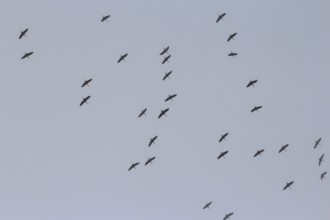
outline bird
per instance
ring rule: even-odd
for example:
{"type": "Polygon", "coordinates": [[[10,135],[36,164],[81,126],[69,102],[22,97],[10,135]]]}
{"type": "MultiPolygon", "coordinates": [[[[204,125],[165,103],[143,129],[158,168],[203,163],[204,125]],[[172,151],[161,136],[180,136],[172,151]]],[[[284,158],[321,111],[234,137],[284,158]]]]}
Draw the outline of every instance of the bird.
{"type": "Polygon", "coordinates": [[[24,35],[26,38],[26,34],[28,30],[28,28],[24,29],[26,30],[21,31],[20,36],[19,34],[19,39],[21,39],[24,35]]]}
{"type": "Polygon", "coordinates": [[[23,59],[28,58],[35,52],[32,51],[27,53],[26,53],[20,58],[23,59]]]}
{"type": "Polygon", "coordinates": [[[258,151],[254,154],[254,158],[255,157],[259,155],[261,156],[261,153],[265,152],[264,151],[264,149],[260,150],[256,150],[258,151]]]}
{"type": "Polygon", "coordinates": [[[91,79],[85,80],[81,87],[83,87],[87,85],[88,86],[90,85],[88,84],[92,81],[92,77],[91,79]]]}
{"type": "Polygon", "coordinates": [[[286,184],[283,189],[284,190],[286,190],[288,188],[292,188],[290,186],[295,182],[293,181],[287,183],[286,184]]]}
{"type": "Polygon", "coordinates": [[[227,137],[229,133],[228,132],[222,135],[221,136],[219,140],[219,142],[223,142],[221,141],[226,140],[226,136],[227,137]]]}
{"type": "Polygon", "coordinates": [[[168,53],[169,47],[168,45],[167,47],[163,49],[163,51],[159,54],[161,55],[165,55],[163,54],[168,53]]]}
{"type": "Polygon", "coordinates": [[[150,162],[152,165],[152,161],[157,157],[150,157],[152,158],[147,158],[149,159],[145,162],[145,166],[149,164],[150,162]]]}
{"type": "Polygon", "coordinates": [[[226,14],[227,13],[222,13],[224,14],[219,15],[216,21],[217,24],[222,18],[223,20],[223,18],[226,14]]]}
{"type": "Polygon", "coordinates": [[[315,149],[320,143],[322,139],[321,136],[319,139],[315,141],[314,148],[315,149]]]}
{"type": "Polygon", "coordinates": [[[101,22],[108,21],[108,18],[111,16],[109,15],[105,15],[107,16],[103,16],[101,20],[101,22]]]}
{"type": "Polygon", "coordinates": [[[228,42],[233,39],[234,39],[234,38],[237,34],[237,32],[234,33],[229,35],[228,40],[227,38],[227,42],[228,42]]]}
{"type": "Polygon", "coordinates": [[[138,118],[139,118],[144,115],[146,114],[147,108],[145,108],[145,110],[144,108],[138,116],[138,118]]]}
{"type": "Polygon", "coordinates": [[[230,56],[234,57],[238,55],[238,53],[232,52],[227,55],[230,56]]]}
{"type": "Polygon", "coordinates": [[[158,136],[157,135],[155,136],[154,137],[150,139],[148,146],[149,147],[154,143],[158,136]]]}
{"type": "Polygon", "coordinates": [[[128,53],[127,53],[123,55],[121,55],[121,56],[117,62],[118,63],[120,63],[123,59],[125,61],[126,56],[127,58],[128,53]]]}
{"type": "Polygon", "coordinates": [[[323,172],[320,177],[322,181],[324,179],[326,174],[327,174],[327,172],[323,172]]]}
{"type": "Polygon", "coordinates": [[[224,218],[222,219],[225,220],[230,219],[228,218],[234,214],[234,212],[232,212],[227,214],[226,214],[224,218]]]}
{"type": "Polygon", "coordinates": [[[228,149],[227,151],[221,152],[219,156],[216,158],[219,159],[222,157],[226,157],[224,156],[228,153],[228,149]]]}
{"type": "Polygon", "coordinates": [[[211,201],[207,203],[206,203],[203,208],[204,209],[209,208],[209,207],[212,203],[212,201],[211,201]]]}
{"type": "Polygon", "coordinates": [[[262,108],[262,106],[255,106],[251,111],[251,113],[255,111],[259,112],[257,111],[262,108]]]}
{"type": "Polygon", "coordinates": [[[286,150],[286,148],[290,145],[288,144],[285,145],[284,144],[281,148],[278,153],[282,153],[281,152],[286,150]]]}
{"type": "Polygon", "coordinates": [[[320,166],[323,160],[324,156],[324,154],[322,154],[322,155],[319,159],[319,166],[320,166]]]}
{"type": "Polygon", "coordinates": [[[170,62],[168,61],[171,56],[172,55],[167,55],[169,56],[166,56],[162,62],[163,65],[165,62],[170,62]]]}
{"type": "Polygon", "coordinates": [[[165,103],[166,102],[170,100],[173,101],[173,97],[174,98],[178,95],[176,94],[172,94],[174,95],[170,95],[165,99],[165,103]]]}
{"type": "Polygon", "coordinates": [[[129,171],[134,168],[134,170],[136,166],[139,165],[139,162],[135,162],[137,163],[133,163],[129,168],[128,171],[129,171]]]}
{"type": "Polygon", "coordinates": [[[247,87],[253,86],[255,86],[253,85],[259,81],[257,80],[251,80],[247,85],[246,87],[249,88],[247,87]]]}
{"type": "Polygon", "coordinates": [[[166,73],[165,74],[162,80],[164,81],[165,79],[170,78],[171,73],[172,75],[172,70],[166,73]]]}
{"type": "Polygon", "coordinates": [[[92,96],[88,96],[84,98],[83,99],[80,103],[80,107],[81,106],[85,103],[89,104],[88,103],[88,101],[87,103],[88,99],[92,96]]]}
{"type": "Polygon", "coordinates": [[[161,118],[164,114],[166,117],[166,112],[170,111],[169,110],[169,108],[165,108],[167,109],[161,110],[161,112],[158,117],[159,118],[161,118]]]}

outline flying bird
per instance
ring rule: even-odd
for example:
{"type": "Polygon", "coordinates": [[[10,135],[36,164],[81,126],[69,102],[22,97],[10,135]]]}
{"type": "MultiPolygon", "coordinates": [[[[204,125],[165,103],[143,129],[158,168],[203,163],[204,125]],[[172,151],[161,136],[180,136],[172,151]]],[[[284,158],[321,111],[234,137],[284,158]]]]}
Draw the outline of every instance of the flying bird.
{"type": "Polygon", "coordinates": [[[125,61],[126,56],[127,58],[128,53],[127,53],[123,55],[121,55],[121,56],[117,62],[118,63],[120,63],[123,59],[125,61]]]}
{"type": "Polygon", "coordinates": [[[147,108],[145,108],[145,110],[144,108],[138,116],[138,118],[139,118],[144,115],[146,114],[147,108]]]}
{"type": "Polygon", "coordinates": [[[211,201],[207,203],[206,203],[203,208],[204,209],[209,208],[209,207],[212,203],[212,201],[211,201]]]}
{"type": "Polygon", "coordinates": [[[88,103],[88,101],[87,103],[88,99],[92,96],[88,96],[84,98],[83,99],[80,103],[80,107],[81,106],[85,103],[89,104],[88,103]]]}
{"type": "Polygon", "coordinates": [[[226,157],[224,156],[228,153],[228,149],[227,151],[221,152],[219,156],[216,158],[219,159],[222,157],[226,157]]]}
{"type": "Polygon", "coordinates": [[[161,118],[164,114],[166,117],[166,114],[169,110],[169,108],[166,109],[162,110],[161,111],[161,112],[158,117],[159,118],[161,118]]]}
{"type": "Polygon", "coordinates": [[[235,213],[233,212],[230,213],[225,215],[226,216],[222,219],[225,220],[230,219],[230,215],[231,216],[235,213]]]}
{"type": "Polygon", "coordinates": [[[284,145],[280,148],[280,149],[278,153],[282,153],[281,152],[286,150],[286,148],[290,145],[288,144],[284,145]]]}
{"type": "Polygon", "coordinates": [[[284,190],[286,190],[288,188],[292,188],[290,186],[295,182],[293,181],[287,183],[286,184],[283,189],[284,190]]]}
{"type": "Polygon", "coordinates": [[[101,20],[101,22],[108,21],[108,18],[111,16],[109,15],[105,15],[107,16],[103,16],[101,20]]]}
{"type": "Polygon", "coordinates": [[[262,106],[255,106],[251,111],[251,113],[255,111],[259,112],[257,111],[262,108],[262,106]]]}
{"type": "Polygon", "coordinates": [[[20,36],[19,34],[19,39],[21,39],[24,35],[26,38],[26,34],[28,30],[28,28],[24,29],[26,30],[21,31],[20,36]]]}
{"type": "Polygon", "coordinates": [[[249,88],[247,87],[253,86],[255,86],[253,85],[259,81],[257,80],[251,80],[247,85],[246,87],[249,88]]]}
{"type": "Polygon", "coordinates": [[[319,159],[319,166],[320,166],[323,160],[324,156],[324,154],[322,154],[322,155],[319,159]]]}
{"type": "Polygon", "coordinates": [[[227,13],[222,13],[224,14],[219,15],[216,21],[217,24],[222,18],[223,20],[223,18],[226,14],[227,13]]]}
{"type": "Polygon", "coordinates": [[[170,62],[168,61],[171,56],[172,55],[167,55],[169,56],[166,56],[162,62],[163,65],[165,62],[170,62]]]}
{"type": "Polygon", "coordinates": [[[164,48],[162,52],[161,51],[160,55],[164,55],[166,52],[168,55],[169,46],[165,48],[164,48]]]}
{"type": "Polygon", "coordinates": [[[92,81],[92,77],[91,79],[85,80],[81,87],[83,87],[87,85],[88,86],[90,85],[88,84],[92,81]]]}
{"type": "Polygon", "coordinates": [[[320,143],[322,138],[320,137],[319,139],[315,141],[314,150],[320,143]]]}
{"type": "Polygon", "coordinates": [[[22,59],[28,58],[33,54],[33,50],[32,52],[25,53],[21,58],[22,59]]]}
{"type": "Polygon", "coordinates": [[[145,162],[145,166],[149,164],[150,162],[152,165],[152,161],[157,157],[150,157],[152,158],[147,158],[149,159],[145,162]]]}
{"type": "Polygon", "coordinates": [[[238,53],[232,52],[227,55],[230,56],[234,57],[238,55],[238,53]]]}
{"type": "Polygon", "coordinates": [[[173,101],[173,97],[174,98],[178,95],[176,94],[172,94],[174,95],[170,95],[165,99],[165,103],[166,102],[170,100],[173,101]]]}
{"type": "Polygon", "coordinates": [[[164,78],[163,76],[163,81],[168,78],[170,78],[171,73],[172,75],[172,70],[169,72],[165,73],[164,78]]]}
{"type": "Polygon", "coordinates": [[[135,162],[137,163],[133,163],[129,168],[128,171],[129,171],[134,168],[134,170],[136,166],[139,165],[139,162],[135,162]]]}
{"type": "Polygon", "coordinates": [[[234,33],[229,35],[228,40],[227,38],[227,42],[228,42],[233,39],[234,39],[234,38],[237,34],[237,32],[234,33]]]}
{"type": "Polygon", "coordinates": [[[154,137],[150,139],[148,146],[149,147],[154,143],[158,136],[157,135],[155,136],[154,137]]]}
{"type": "Polygon", "coordinates": [[[221,141],[226,140],[226,136],[227,137],[229,133],[228,132],[226,133],[220,136],[222,137],[219,139],[219,142],[223,142],[221,141]]]}
{"type": "Polygon", "coordinates": [[[323,172],[320,177],[322,181],[324,179],[326,174],[327,174],[327,172],[323,172]]]}
{"type": "Polygon", "coordinates": [[[264,151],[264,149],[260,150],[256,150],[258,151],[254,154],[254,158],[255,157],[259,155],[261,156],[261,153],[265,152],[264,151]]]}

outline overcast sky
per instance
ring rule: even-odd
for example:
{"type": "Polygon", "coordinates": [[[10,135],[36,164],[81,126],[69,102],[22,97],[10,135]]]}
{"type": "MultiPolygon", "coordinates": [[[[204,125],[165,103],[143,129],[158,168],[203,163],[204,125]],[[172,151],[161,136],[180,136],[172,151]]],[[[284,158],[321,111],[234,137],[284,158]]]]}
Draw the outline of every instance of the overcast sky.
{"type": "Polygon", "coordinates": [[[328,220],[330,215],[330,172],[322,182],[320,174],[329,170],[330,92],[330,28],[329,1],[286,0],[268,1],[261,0],[185,1],[136,0],[106,1],[59,0],[55,1],[35,0],[0,0],[0,25],[1,29],[0,56],[1,141],[0,150],[0,219],[9,220],[170,220],[224,219],[225,214],[233,212],[232,220],[248,219],[263,220],[328,220]],[[158,54],[168,45],[172,57],[162,66],[163,57],[158,54]],[[170,108],[166,117],[156,119],[161,109],[170,108]],[[173,101],[163,102],[167,96],[176,92],[177,96],[173,101]],[[89,86],[81,88],[81,83],[90,78],[94,79],[89,86]],[[79,107],[82,97],[91,96],[87,104],[79,107]],[[288,181],[295,181],[290,190],[282,190],[288,181]],[[169,80],[161,81],[165,73],[173,70],[169,80]],[[34,51],[30,59],[21,59],[24,53],[34,51]],[[246,88],[248,81],[258,79],[254,87],[246,88]],[[284,144],[290,144],[285,153],[277,153],[284,144]],[[254,152],[265,148],[262,156],[254,158],[254,152]],[[148,148],[149,139],[158,136],[155,144],[148,148]],[[257,112],[251,113],[251,108],[260,105],[264,107],[257,112]],[[235,39],[227,43],[228,35],[237,32],[235,39]],[[225,18],[216,24],[217,16],[226,12],[225,18]],[[118,64],[117,59],[128,52],[125,61],[118,64]],[[143,166],[147,159],[156,156],[152,164],[143,166]],[[30,29],[20,41],[18,36],[26,28],[30,29]],[[230,132],[225,141],[218,142],[222,134],[230,132]],[[314,150],[314,142],[322,136],[321,144],[314,150]],[[229,151],[225,158],[217,160],[218,154],[229,151]],[[100,22],[102,16],[111,15],[108,22],[100,22]],[[137,118],[143,108],[148,108],[145,116],[137,118]],[[325,153],[323,164],[319,167],[318,158],[325,153]],[[129,165],[140,162],[136,168],[128,172],[129,165]],[[231,51],[239,53],[235,58],[227,56],[231,51]],[[210,209],[202,210],[203,206],[211,201],[210,209]]]}

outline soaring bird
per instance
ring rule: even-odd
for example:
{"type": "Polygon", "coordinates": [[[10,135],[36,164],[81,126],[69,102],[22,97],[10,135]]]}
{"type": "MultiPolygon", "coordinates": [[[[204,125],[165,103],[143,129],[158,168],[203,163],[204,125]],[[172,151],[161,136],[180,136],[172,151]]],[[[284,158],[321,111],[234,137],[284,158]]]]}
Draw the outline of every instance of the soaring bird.
{"type": "Polygon", "coordinates": [[[83,87],[87,85],[88,87],[89,85],[89,83],[93,80],[91,79],[87,79],[89,80],[85,80],[81,87],[83,87]]]}
{"type": "Polygon", "coordinates": [[[223,20],[223,18],[226,14],[227,13],[222,13],[224,14],[219,15],[216,21],[217,24],[222,18],[223,20]]]}
{"type": "Polygon", "coordinates": [[[220,158],[225,156],[228,152],[228,149],[227,151],[221,152],[219,156],[218,155],[217,159],[221,159],[220,158]]]}
{"type": "Polygon", "coordinates": [[[33,53],[33,51],[26,53],[20,58],[22,59],[29,58],[33,53]]]}
{"type": "Polygon", "coordinates": [[[163,81],[168,78],[170,78],[171,73],[172,75],[172,70],[169,72],[165,73],[164,78],[163,76],[163,81]]]}
{"type": "Polygon", "coordinates": [[[324,179],[326,174],[327,174],[327,172],[323,172],[320,177],[322,181],[324,179]]]}
{"type": "Polygon", "coordinates": [[[221,141],[226,140],[226,136],[227,137],[229,133],[228,132],[222,135],[221,136],[219,140],[219,142],[223,142],[221,141]]]}
{"type": "Polygon", "coordinates": [[[158,136],[157,135],[155,136],[154,137],[150,139],[148,146],[149,147],[154,143],[158,136]]]}
{"type": "Polygon", "coordinates": [[[319,166],[320,166],[323,160],[324,156],[324,154],[322,154],[322,155],[319,159],[319,166]]]}
{"type": "Polygon", "coordinates": [[[254,158],[255,157],[259,155],[261,156],[261,153],[265,152],[264,151],[264,149],[260,150],[256,150],[258,151],[254,154],[254,158]]]}
{"type": "Polygon", "coordinates": [[[212,201],[211,201],[207,203],[206,203],[203,208],[204,209],[209,208],[209,207],[212,203],[212,201]]]}
{"type": "Polygon", "coordinates": [[[139,118],[144,115],[146,114],[147,108],[145,108],[145,110],[144,108],[138,116],[138,118],[139,118]]]}
{"type": "Polygon", "coordinates": [[[137,163],[133,163],[129,168],[128,171],[129,171],[134,168],[134,170],[136,166],[139,165],[139,162],[135,162],[137,163]]]}
{"type": "Polygon", "coordinates": [[[163,54],[168,53],[169,47],[169,46],[165,48],[164,48],[162,52],[161,51],[160,55],[165,55],[163,54]]]}
{"type": "Polygon", "coordinates": [[[288,144],[284,145],[280,148],[280,149],[278,153],[282,153],[281,152],[286,150],[286,148],[290,145],[288,144]]]}
{"type": "Polygon", "coordinates": [[[314,148],[315,149],[320,143],[322,138],[320,137],[319,139],[315,141],[314,148]]]}
{"type": "Polygon", "coordinates": [[[259,112],[257,111],[262,108],[262,106],[255,106],[251,111],[251,113],[255,111],[259,112]]]}
{"type": "Polygon", "coordinates": [[[251,80],[247,85],[246,87],[249,88],[247,87],[253,86],[255,86],[253,85],[259,81],[257,80],[251,80]]]}
{"type": "Polygon", "coordinates": [[[238,55],[238,53],[234,52],[232,52],[227,55],[230,56],[234,57],[238,55]]]}
{"type": "Polygon", "coordinates": [[[88,103],[88,101],[87,103],[88,99],[92,96],[88,96],[84,98],[83,99],[80,103],[80,107],[81,106],[85,103],[89,104],[88,103]]]}
{"type": "Polygon", "coordinates": [[[170,62],[168,61],[171,56],[172,55],[167,55],[169,56],[166,56],[162,62],[163,65],[165,62],[170,62]]]}
{"type": "Polygon", "coordinates": [[[103,16],[101,20],[101,22],[108,21],[108,18],[111,16],[109,15],[105,15],[107,16],[103,16]]]}
{"type": "Polygon", "coordinates": [[[157,157],[150,157],[152,158],[147,158],[149,159],[145,162],[145,166],[149,164],[150,162],[152,165],[152,161],[157,157]]]}
{"type": "Polygon", "coordinates": [[[21,39],[24,35],[25,37],[28,30],[28,28],[24,29],[26,30],[21,31],[20,36],[19,34],[19,39],[21,39]]]}
{"type": "Polygon", "coordinates": [[[225,215],[226,216],[222,219],[225,220],[226,220],[230,218],[230,216],[231,216],[235,213],[233,212],[230,213],[225,215]]]}
{"type": "Polygon", "coordinates": [[[174,95],[170,95],[165,99],[165,103],[166,102],[170,100],[172,101],[173,99],[174,98],[178,95],[176,94],[172,94],[174,95]]]}
{"type": "Polygon", "coordinates": [[[166,117],[166,114],[169,110],[169,108],[165,108],[167,109],[161,110],[161,112],[158,117],[159,118],[161,118],[164,114],[166,117]]]}
{"type": "Polygon", "coordinates": [[[125,61],[126,56],[127,58],[128,53],[127,53],[123,55],[121,55],[121,56],[117,62],[118,63],[120,63],[123,59],[125,61]]]}
{"type": "Polygon", "coordinates": [[[234,38],[237,34],[237,32],[234,33],[229,35],[228,40],[227,38],[227,42],[228,42],[233,39],[234,39],[234,38]]]}
{"type": "Polygon", "coordinates": [[[295,182],[293,181],[287,183],[286,184],[283,189],[284,190],[286,190],[288,188],[292,188],[290,186],[295,182]]]}

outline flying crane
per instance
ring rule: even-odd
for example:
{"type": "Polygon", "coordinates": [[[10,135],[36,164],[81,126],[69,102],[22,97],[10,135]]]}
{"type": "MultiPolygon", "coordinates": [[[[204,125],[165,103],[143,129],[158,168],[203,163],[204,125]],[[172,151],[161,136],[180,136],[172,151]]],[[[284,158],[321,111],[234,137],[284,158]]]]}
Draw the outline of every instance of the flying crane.
{"type": "Polygon", "coordinates": [[[88,84],[92,81],[92,77],[91,79],[85,80],[81,87],[83,87],[87,85],[88,86],[90,85],[88,84]]]}
{"type": "Polygon", "coordinates": [[[26,38],[26,34],[28,30],[28,28],[24,29],[26,30],[21,31],[20,36],[19,34],[19,39],[21,39],[24,35],[26,38]]]}
{"type": "Polygon", "coordinates": [[[111,16],[109,15],[105,15],[107,16],[103,16],[101,20],[101,22],[108,21],[108,18],[111,16]]]}
{"type": "Polygon", "coordinates": [[[26,53],[20,58],[22,59],[29,58],[33,53],[33,51],[26,53]]]}
{"type": "Polygon", "coordinates": [[[127,58],[128,53],[127,53],[123,55],[121,55],[121,56],[117,62],[118,63],[120,63],[123,59],[125,61],[126,56],[127,58]]]}

